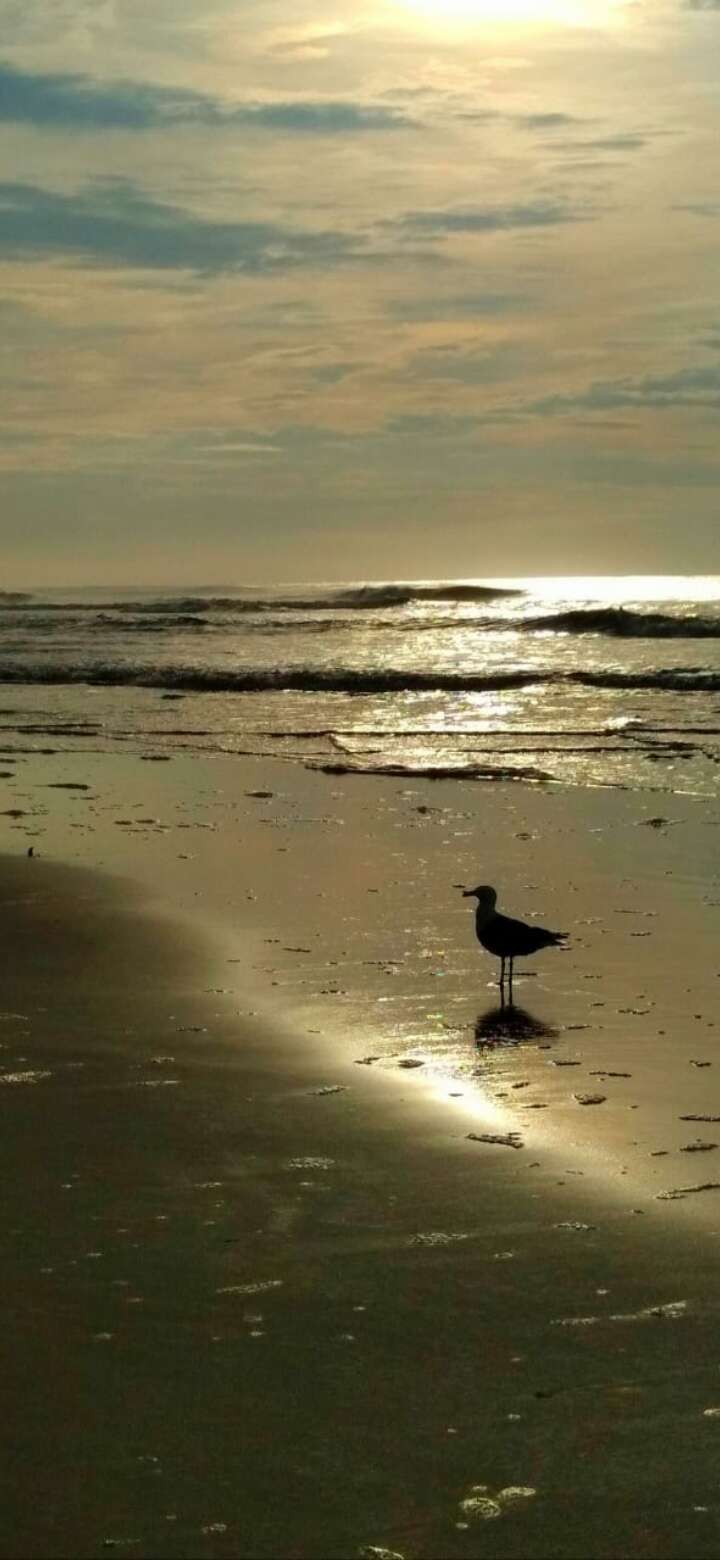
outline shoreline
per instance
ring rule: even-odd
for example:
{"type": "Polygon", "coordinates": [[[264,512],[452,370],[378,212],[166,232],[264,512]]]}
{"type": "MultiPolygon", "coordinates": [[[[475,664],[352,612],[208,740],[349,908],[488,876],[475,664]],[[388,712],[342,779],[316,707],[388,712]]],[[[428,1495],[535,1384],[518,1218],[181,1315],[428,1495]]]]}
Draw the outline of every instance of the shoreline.
{"type": "Polygon", "coordinates": [[[144,882],[151,899],[223,945],[225,965],[218,984],[239,991],[240,1011],[303,1035],[303,1045],[336,1070],[350,1064],[351,1087],[357,1085],[362,1060],[398,1079],[403,1063],[422,1063],[401,1073],[409,1096],[423,1095],[491,1128],[521,1131],[531,1151],[559,1152],[604,1182],[603,1192],[640,1202],[645,1214],[671,1213],[720,1228],[720,1197],[658,1197],[717,1177],[706,1173],[720,1156],[720,1132],[695,1117],[714,1114],[707,1103],[718,1030],[720,881],[712,866],[720,804],[675,796],[662,819],[653,795],[438,781],[413,784],[354,778],[340,788],[326,777],[265,760],[212,757],[146,766],[131,758],[39,754],[25,760],[8,792],[24,816],[0,816],[0,849],[16,842],[144,882]],[[509,1026],[497,1007],[496,963],[476,947],[472,919],[457,885],[479,877],[508,885],[501,907],[571,931],[570,950],[542,953],[515,982],[518,1010],[509,1026]],[[579,1106],[578,1095],[603,1095],[599,1105],[579,1106]]]}

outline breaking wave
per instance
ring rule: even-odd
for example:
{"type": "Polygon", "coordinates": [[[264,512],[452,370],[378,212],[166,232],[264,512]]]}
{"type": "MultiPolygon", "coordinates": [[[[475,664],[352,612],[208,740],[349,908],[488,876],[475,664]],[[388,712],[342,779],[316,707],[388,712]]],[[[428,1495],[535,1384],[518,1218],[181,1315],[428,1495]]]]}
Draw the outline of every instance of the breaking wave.
{"type": "Polygon", "coordinates": [[[60,631],[66,635],[72,628],[84,634],[98,635],[163,634],[178,630],[185,631],[200,630],[206,633],[211,629],[211,625],[205,617],[187,613],[138,619],[125,615],[117,617],[108,613],[95,611],[93,615],[77,614],[76,609],[68,610],[59,622],[57,611],[45,608],[33,612],[31,616],[25,614],[20,622],[14,621],[10,627],[6,622],[2,625],[5,633],[11,632],[15,637],[22,633],[26,635],[29,641],[41,634],[53,635],[60,631]]]}
{"type": "Polygon", "coordinates": [[[575,609],[521,620],[517,627],[521,629],[570,634],[585,634],[624,638],[720,638],[720,615],[690,614],[685,616],[654,612],[638,611],[621,607],[575,609]]]}
{"type": "Polygon", "coordinates": [[[509,690],[538,685],[565,685],[612,689],[705,692],[720,692],[720,673],[704,668],[672,668],[633,672],[609,670],[558,671],[547,668],[518,668],[486,674],[470,672],[416,671],[399,668],[360,669],[339,667],[248,668],[234,671],[173,665],[163,666],[106,664],[26,665],[10,662],[0,664],[0,683],[54,685],[82,684],[94,686],[141,687],[201,693],[244,693],[286,691],[364,695],[411,692],[449,692],[466,693],[509,690]]]}
{"type": "Polygon", "coordinates": [[[393,585],[370,585],[344,590],[326,599],[326,605],[359,609],[370,607],[409,605],[414,601],[485,602],[523,594],[521,590],[470,584],[433,584],[423,585],[410,583],[393,585]]]}
{"type": "Polygon", "coordinates": [[[720,673],[701,668],[667,668],[634,673],[608,670],[575,672],[566,673],[550,680],[592,687],[612,689],[664,690],[680,692],[720,692],[720,673]]]}
{"type": "Polygon", "coordinates": [[[366,694],[440,690],[479,691],[516,688],[549,680],[546,673],[521,669],[489,675],[422,672],[402,669],[314,668],[310,667],[256,668],[233,671],[180,666],[169,666],[86,664],[59,666],[24,666],[0,663],[0,683],[56,685],[79,683],[94,686],[121,686],[170,689],[188,692],[259,692],[288,691],[366,694]]]}
{"type": "Polygon", "coordinates": [[[482,605],[492,606],[497,598],[520,594],[493,587],[463,585],[393,586],[366,586],[298,596],[178,596],[106,602],[49,602],[0,596],[0,621],[15,628],[25,621],[34,633],[72,622],[94,632],[109,630],[119,633],[228,628],[234,620],[246,630],[270,634],[294,630],[322,635],[351,627],[354,613],[366,612],[362,630],[396,630],[411,634],[447,630],[477,635],[484,633],[541,634],[604,637],[625,640],[650,639],[720,639],[720,612],[661,612],[622,607],[585,607],[526,617],[500,611],[485,616],[482,605]],[[417,603],[436,604],[439,612],[420,615],[398,611],[417,603]],[[449,610],[462,603],[478,605],[478,615],[458,617],[449,610]]]}
{"type": "Polygon", "coordinates": [[[361,610],[404,607],[416,602],[490,602],[522,594],[520,590],[491,586],[457,583],[410,583],[364,585],[328,591],[320,588],[310,594],[266,595],[176,595],[145,599],[138,597],[126,600],[83,602],[56,602],[0,596],[0,610],[6,608],[25,613],[45,612],[83,614],[92,613],[146,615],[180,615],[216,612],[233,615],[284,611],[361,610]]]}

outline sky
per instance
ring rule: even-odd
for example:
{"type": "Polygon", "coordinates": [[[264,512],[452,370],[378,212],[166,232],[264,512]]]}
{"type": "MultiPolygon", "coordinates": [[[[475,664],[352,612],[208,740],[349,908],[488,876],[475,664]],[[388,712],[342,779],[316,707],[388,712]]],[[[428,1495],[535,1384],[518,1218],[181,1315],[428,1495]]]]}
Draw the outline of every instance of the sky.
{"type": "Polygon", "coordinates": [[[182,584],[554,574],[720,572],[720,188],[717,177],[720,0],[151,0],[0,0],[0,483],[1,585],[182,584]]]}

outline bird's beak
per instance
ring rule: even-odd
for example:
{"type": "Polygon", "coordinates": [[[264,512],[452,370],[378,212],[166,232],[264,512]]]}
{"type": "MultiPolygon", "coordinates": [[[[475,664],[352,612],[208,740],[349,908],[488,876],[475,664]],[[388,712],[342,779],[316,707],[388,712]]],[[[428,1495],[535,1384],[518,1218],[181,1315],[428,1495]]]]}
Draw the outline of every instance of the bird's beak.
{"type": "Polygon", "coordinates": [[[475,897],[476,890],[463,890],[463,897],[475,897]]]}

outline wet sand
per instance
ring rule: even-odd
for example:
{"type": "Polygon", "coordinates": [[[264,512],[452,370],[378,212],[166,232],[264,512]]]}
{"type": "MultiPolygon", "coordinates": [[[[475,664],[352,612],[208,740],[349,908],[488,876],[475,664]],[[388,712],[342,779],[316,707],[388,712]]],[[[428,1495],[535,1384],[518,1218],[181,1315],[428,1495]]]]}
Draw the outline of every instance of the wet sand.
{"type": "Polygon", "coordinates": [[[210,759],[156,765],[89,755],[24,755],[5,789],[1,904],[5,975],[0,1027],[5,1249],[2,1400],[10,1452],[0,1553],[352,1557],[370,1545],[410,1557],[716,1556],[720,1535],[716,1469],[720,1400],[716,1283],[720,1190],[684,1191],[720,1179],[720,1140],[720,1125],[680,1118],[718,1115],[716,808],[693,799],[447,784],[333,780],[277,764],[210,759]],[[511,910],[572,931],[571,952],[546,955],[515,994],[528,1019],[503,1021],[456,881],[511,883],[511,910]],[[522,1148],[480,1140],[514,1133],[522,1148]]]}

